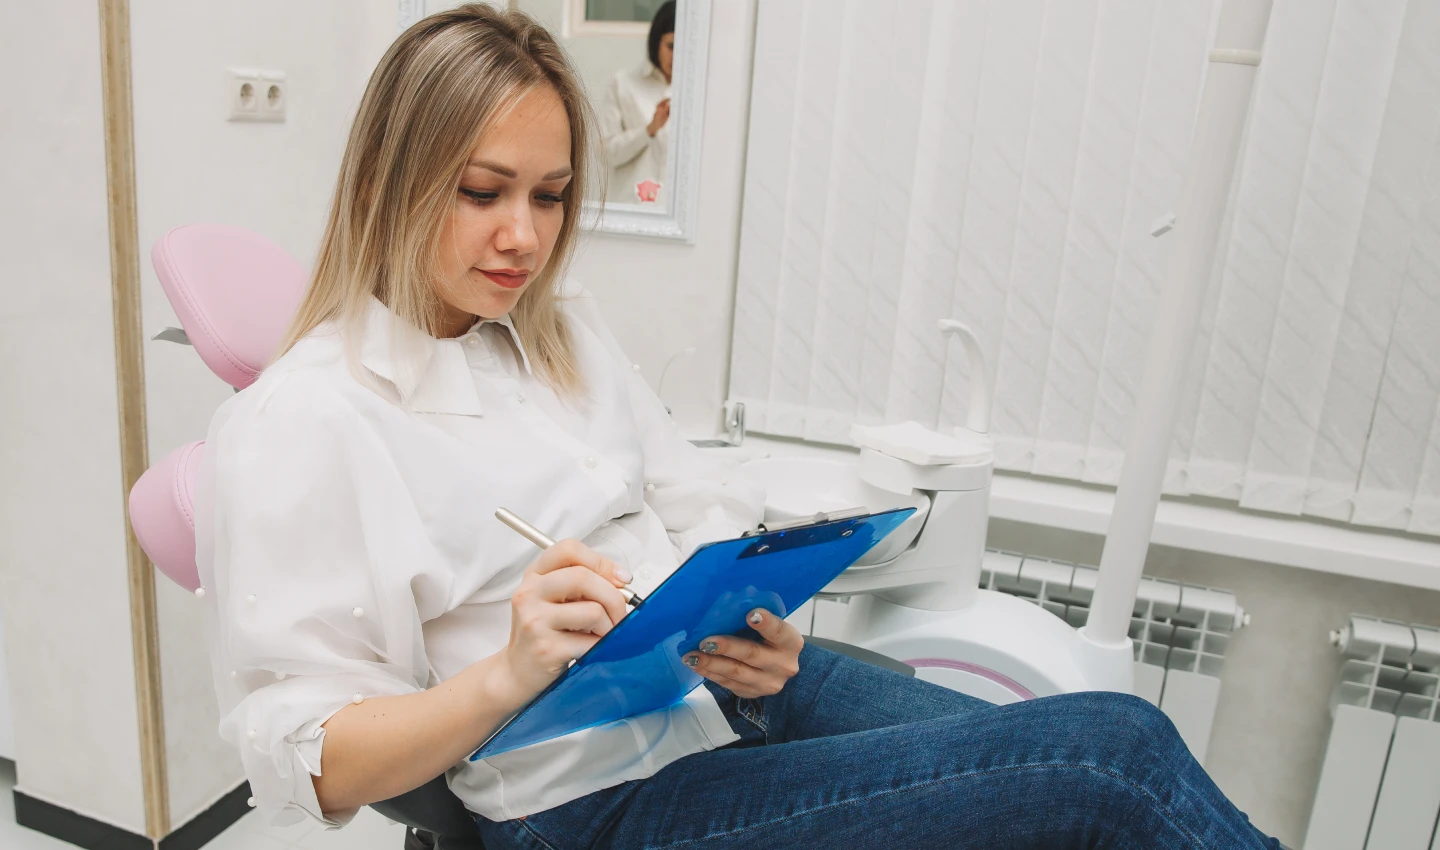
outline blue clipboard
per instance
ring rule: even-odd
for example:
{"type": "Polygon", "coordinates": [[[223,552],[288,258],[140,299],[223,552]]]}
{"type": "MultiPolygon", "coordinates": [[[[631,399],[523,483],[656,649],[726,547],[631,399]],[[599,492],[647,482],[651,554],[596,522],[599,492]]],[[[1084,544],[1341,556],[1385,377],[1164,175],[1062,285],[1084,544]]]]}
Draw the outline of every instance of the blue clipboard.
{"type": "Polygon", "coordinates": [[[750,611],[761,607],[783,618],[832,581],[914,513],[913,507],[771,531],[701,546],[659,586],[563,674],[508,721],[468,758],[474,761],[625,718],[641,715],[675,705],[704,680],[681,661],[706,637],[729,634],[759,638],[744,620],[750,611]]]}

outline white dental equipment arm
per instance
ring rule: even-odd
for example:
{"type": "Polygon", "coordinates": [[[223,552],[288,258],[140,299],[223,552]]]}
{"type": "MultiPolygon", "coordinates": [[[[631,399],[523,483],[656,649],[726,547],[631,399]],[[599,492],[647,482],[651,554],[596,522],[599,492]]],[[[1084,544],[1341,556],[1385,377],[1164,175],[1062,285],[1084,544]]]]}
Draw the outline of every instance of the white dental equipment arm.
{"type": "Polygon", "coordinates": [[[978,338],[968,326],[954,319],[940,319],[938,325],[944,337],[955,337],[961,341],[966,356],[970,377],[970,399],[967,415],[966,428],[980,434],[987,434],[989,425],[993,395],[991,384],[992,380],[987,368],[978,338]]]}
{"type": "Polygon", "coordinates": [[[1098,581],[1088,619],[1081,633],[1089,641],[1103,647],[1125,646],[1135,599],[1151,536],[1173,435],[1176,411],[1214,262],[1221,222],[1233,177],[1246,116],[1273,0],[1225,0],[1220,14],[1177,204],[1174,232],[1168,235],[1166,272],[1149,341],[1148,355],[1098,574],[1098,581]]]}

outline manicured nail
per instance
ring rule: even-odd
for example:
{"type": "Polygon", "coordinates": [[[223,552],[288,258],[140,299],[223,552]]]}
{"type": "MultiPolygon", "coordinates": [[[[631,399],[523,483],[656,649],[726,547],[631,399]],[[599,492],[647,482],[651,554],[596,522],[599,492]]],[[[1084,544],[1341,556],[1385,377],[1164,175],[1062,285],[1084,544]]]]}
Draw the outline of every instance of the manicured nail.
{"type": "Polygon", "coordinates": [[[618,566],[615,571],[616,578],[623,584],[629,584],[633,579],[632,574],[628,568],[624,566],[618,566]]]}
{"type": "Polygon", "coordinates": [[[760,625],[763,621],[763,614],[761,610],[756,610],[751,613],[748,618],[749,623],[753,625],[760,625]]]}
{"type": "Polygon", "coordinates": [[[718,651],[718,643],[714,641],[705,641],[701,647],[701,651],[708,654],[712,654],[718,651]]]}
{"type": "Polygon", "coordinates": [[[694,668],[698,666],[699,660],[698,656],[688,655],[683,658],[684,664],[689,667],[694,668]]]}

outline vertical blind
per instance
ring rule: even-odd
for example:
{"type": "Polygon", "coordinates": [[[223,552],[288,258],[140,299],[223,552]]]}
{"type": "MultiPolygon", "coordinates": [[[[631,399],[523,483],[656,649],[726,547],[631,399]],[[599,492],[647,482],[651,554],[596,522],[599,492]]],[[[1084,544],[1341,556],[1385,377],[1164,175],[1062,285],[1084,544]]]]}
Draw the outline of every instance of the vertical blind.
{"type": "MultiPolygon", "coordinates": [[[[914,419],[943,429],[964,421],[969,379],[961,350],[942,341],[935,320],[956,317],[978,332],[997,389],[991,430],[1001,469],[1110,485],[1117,481],[1163,268],[1164,239],[1149,232],[1174,207],[1219,4],[1213,0],[912,0],[886,8],[856,0],[767,0],[758,11],[730,389],[756,432],[845,444],[850,424],[914,419]]],[[[1166,493],[1224,498],[1244,507],[1440,535],[1440,3],[1425,0],[1276,0],[1173,447],[1166,493]]]]}

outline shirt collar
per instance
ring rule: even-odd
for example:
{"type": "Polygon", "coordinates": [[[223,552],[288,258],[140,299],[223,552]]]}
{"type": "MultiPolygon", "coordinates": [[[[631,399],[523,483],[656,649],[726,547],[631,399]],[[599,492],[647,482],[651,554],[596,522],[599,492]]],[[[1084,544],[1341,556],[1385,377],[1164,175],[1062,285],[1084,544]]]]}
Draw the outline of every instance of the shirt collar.
{"type": "Polygon", "coordinates": [[[437,339],[402,320],[377,299],[371,298],[365,321],[365,332],[361,352],[361,362],[364,367],[396,388],[404,405],[417,412],[480,416],[484,415],[474,380],[460,342],[454,339],[437,339]]]}
{"type": "Polygon", "coordinates": [[[519,354],[522,368],[533,378],[534,374],[530,361],[509,313],[498,318],[494,319],[481,318],[468,329],[467,333],[478,333],[481,327],[487,323],[492,323],[505,329],[519,354]]]}

